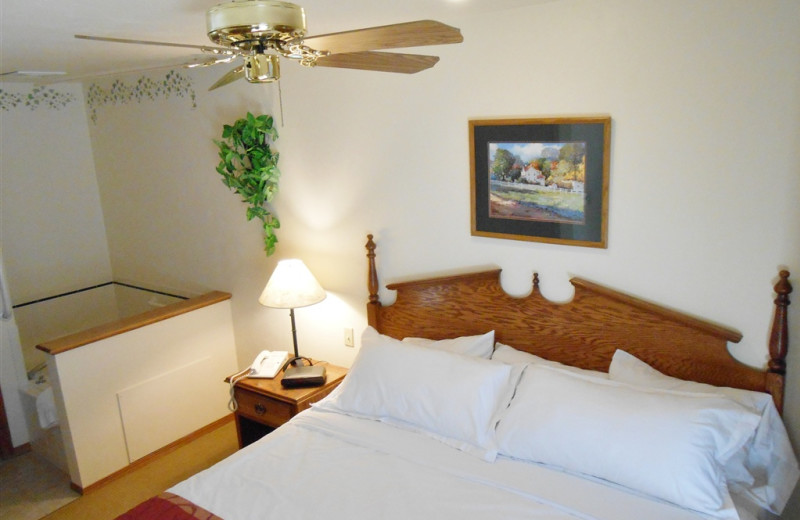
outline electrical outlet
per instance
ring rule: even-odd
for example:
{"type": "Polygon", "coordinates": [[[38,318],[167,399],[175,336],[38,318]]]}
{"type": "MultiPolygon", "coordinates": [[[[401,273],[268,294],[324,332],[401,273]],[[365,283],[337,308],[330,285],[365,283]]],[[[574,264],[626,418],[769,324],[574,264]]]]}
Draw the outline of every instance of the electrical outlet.
{"type": "Polygon", "coordinates": [[[344,331],[344,342],[345,346],[350,347],[354,347],[354,342],[353,329],[351,328],[345,328],[344,331]]]}

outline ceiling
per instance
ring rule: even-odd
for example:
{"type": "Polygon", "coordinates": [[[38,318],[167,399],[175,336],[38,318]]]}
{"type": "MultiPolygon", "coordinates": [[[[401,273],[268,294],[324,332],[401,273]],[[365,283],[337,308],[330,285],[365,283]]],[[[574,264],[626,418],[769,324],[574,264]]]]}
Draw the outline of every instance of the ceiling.
{"type": "MultiPolygon", "coordinates": [[[[17,71],[63,71],[72,77],[122,72],[181,63],[197,55],[193,50],[87,41],[74,39],[74,34],[83,34],[204,45],[211,44],[205,33],[205,11],[224,0],[1,0],[0,5],[0,72],[2,81],[31,81],[30,77],[7,74],[17,71]]],[[[298,0],[305,10],[309,36],[422,19],[436,19],[445,23],[454,18],[546,2],[550,0],[298,0]]]]}

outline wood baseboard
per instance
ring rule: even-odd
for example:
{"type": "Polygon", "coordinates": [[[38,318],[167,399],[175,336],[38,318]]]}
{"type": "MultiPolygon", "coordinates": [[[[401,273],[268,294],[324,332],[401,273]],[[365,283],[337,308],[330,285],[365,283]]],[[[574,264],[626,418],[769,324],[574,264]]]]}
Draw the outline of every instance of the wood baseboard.
{"type": "Polygon", "coordinates": [[[123,468],[83,488],[71,481],[70,485],[71,489],[83,495],[90,493],[117,479],[138,469],[145,466],[153,461],[166,455],[202,436],[223,426],[234,420],[234,414],[229,414],[157,450],[137,460],[123,468]]]}
{"type": "Polygon", "coordinates": [[[25,443],[18,446],[12,446],[10,452],[10,458],[11,458],[30,452],[32,448],[30,443],[25,443]]]}

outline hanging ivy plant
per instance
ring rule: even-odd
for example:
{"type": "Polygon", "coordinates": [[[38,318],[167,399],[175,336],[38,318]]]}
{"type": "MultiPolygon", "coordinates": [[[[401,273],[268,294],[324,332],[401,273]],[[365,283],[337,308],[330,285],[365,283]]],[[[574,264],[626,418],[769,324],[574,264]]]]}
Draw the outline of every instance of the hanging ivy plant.
{"type": "Polygon", "coordinates": [[[279,136],[273,124],[273,117],[266,115],[255,116],[248,112],[245,118],[239,119],[231,125],[224,124],[221,141],[214,141],[219,149],[220,162],[215,170],[223,177],[223,183],[241,196],[243,201],[249,205],[246,214],[248,221],[257,218],[263,222],[265,249],[267,256],[274,254],[278,239],[274,231],[280,227],[279,220],[270,211],[266,205],[271,202],[277,192],[280,172],[277,166],[279,154],[271,149],[270,143],[274,143],[279,136]]]}

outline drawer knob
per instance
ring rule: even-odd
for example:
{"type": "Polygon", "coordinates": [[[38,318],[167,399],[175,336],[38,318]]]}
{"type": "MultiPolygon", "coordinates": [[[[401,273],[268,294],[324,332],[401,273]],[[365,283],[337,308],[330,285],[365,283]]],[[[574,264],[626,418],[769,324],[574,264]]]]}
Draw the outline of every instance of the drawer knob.
{"type": "Polygon", "coordinates": [[[257,415],[264,415],[266,412],[266,408],[264,405],[260,403],[256,403],[255,406],[255,411],[257,415]]]}

